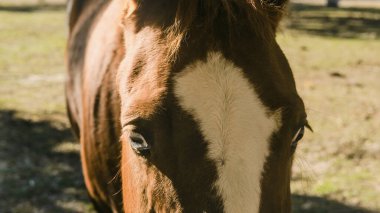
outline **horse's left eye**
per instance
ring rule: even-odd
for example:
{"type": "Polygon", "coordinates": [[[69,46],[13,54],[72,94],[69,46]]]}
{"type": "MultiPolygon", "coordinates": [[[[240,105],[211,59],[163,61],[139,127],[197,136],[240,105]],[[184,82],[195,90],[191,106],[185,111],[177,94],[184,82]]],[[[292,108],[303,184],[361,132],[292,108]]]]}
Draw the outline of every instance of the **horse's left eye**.
{"type": "Polygon", "coordinates": [[[303,138],[304,132],[305,127],[304,126],[300,128],[294,136],[292,140],[291,147],[294,148],[296,147],[299,141],[303,138]]]}

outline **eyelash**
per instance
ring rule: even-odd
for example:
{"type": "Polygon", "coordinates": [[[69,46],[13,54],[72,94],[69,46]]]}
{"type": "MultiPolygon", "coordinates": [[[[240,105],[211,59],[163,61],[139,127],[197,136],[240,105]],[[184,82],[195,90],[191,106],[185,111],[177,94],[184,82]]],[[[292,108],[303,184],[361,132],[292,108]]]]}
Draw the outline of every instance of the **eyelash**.
{"type": "Polygon", "coordinates": [[[305,129],[305,126],[302,126],[297,132],[293,138],[292,141],[291,146],[292,148],[296,148],[299,141],[303,138],[305,129]]]}

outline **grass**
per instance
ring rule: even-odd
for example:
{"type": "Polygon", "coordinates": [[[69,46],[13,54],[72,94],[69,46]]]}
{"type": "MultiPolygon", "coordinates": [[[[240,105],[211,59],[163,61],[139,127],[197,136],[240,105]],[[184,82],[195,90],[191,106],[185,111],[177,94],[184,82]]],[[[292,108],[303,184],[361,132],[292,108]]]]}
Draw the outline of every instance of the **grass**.
{"type": "MultiPolygon", "coordinates": [[[[380,53],[380,47],[379,32],[370,27],[376,23],[377,27],[380,23],[380,9],[353,8],[335,9],[326,9],[317,6],[299,5],[293,5],[293,10],[278,39],[292,66],[297,83],[299,93],[304,99],[307,108],[309,119],[315,131],[307,134],[300,146],[295,161],[292,188],[294,193],[298,195],[311,196],[311,201],[316,197],[342,202],[347,206],[356,206],[343,212],[347,212],[380,211],[380,164],[379,160],[380,144],[380,134],[378,130],[380,123],[380,99],[377,98],[380,90],[380,61],[378,57],[380,53]],[[338,28],[345,28],[357,19],[362,20],[362,17],[371,18],[371,21],[362,22],[355,30],[331,31],[329,24],[322,32],[313,29],[317,26],[322,26],[326,19],[333,19],[337,16],[344,20],[338,28]],[[326,16],[322,19],[309,19],[310,15],[315,17],[326,16]],[[293,22],[302,23],[305,27],[301,27],[293,22]],[[373,35],[370,37],[364,35],[373,35]]],[[[303,212],[339,212],[340,205],[325,204],[330,207],[326,210],[321,203],[318,210],[311,205],[297,208],[303,212]]]]}
{"type": "Polygon", "coordinates": [[[65,43],[65,17],[63,11],[44,11],[27,13],[21,12],[7,12],[1,11],[0,16],[0,30],[7,33],[0,33],[0,85],[1,83],[0,92],[2,96],[0,100],[0,108],[11,109],[27,112],[33,114],[38,114],[42,112],[50,114],[54,114],[63,111],[64,105],[62,96],[64,75],[63,59],[65,43]]]}
{"type": "Polygon", "coordinates": [[[312,37],[304,35],[285,36],[279,38],[291,62],[298,85],[298,89],[306,104],[310,122],[311,122],[316,132],[307,134],[297,153],[294,171],[293,191],[298,194],[305,194],[326,197],[330,199],[338,200],[351,205],[364,207],[380,211],[380,188],[378,187],[380,170],[378,159],[380,135],[378,131],[380,101],[376,98],[380,89],[378,82],[380,78],[380,63],[375,60],[373,56],[380,54],[380,44],[379,40],[366,41],[328,38],[312,37]],[[351,57],[347,57],[346,53],[353,53],[351,57]]]}
{"type": "MultiPolygon", "coordinates": [[[[298,4],[294,4],[288,20],[285,21],[279,33],[278,40],[292,65],[299,92],[304,99],[310,120],[315,132],[307,134],[297,150],[292,185],[295,212],[380,212],[380,163],[379,159],[380,147],[380,101],[377,97],[380,90],[380,62],[378,58],[380,54],[379,23],[380,10],[374,8],[334,9],[298,4]]],[[[20,6],[9,8],[0,4],[0,166],[0,212],[93,212],[92,207],[87,198],[80,171],[79,146],[71,136],[66,117],[63,94],[64,68],[64,51],[66,35],[65,12],[61,6],[48,7],[20,6]]]]}
{"type": "Polygon", "coordinates": [[[0,10],[0,17],[0,134],[0,212],[92,212],[92,207],[88,199],[82,178],[78,151],[79,145],[72,136],[68,126],[65,111],[63,83],[65,76],[65,70],[63,66],[66,32],[64,8],[52,10],[48,9],[29,11],[14,11],[0,10]]]}

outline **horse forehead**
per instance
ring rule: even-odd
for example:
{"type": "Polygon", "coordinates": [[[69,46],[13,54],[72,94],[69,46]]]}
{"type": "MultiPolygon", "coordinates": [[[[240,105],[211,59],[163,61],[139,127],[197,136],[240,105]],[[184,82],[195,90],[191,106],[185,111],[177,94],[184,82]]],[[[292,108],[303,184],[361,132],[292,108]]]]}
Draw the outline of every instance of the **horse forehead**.
{"type": "Polygon", "coordinates": [[[280,127],[281,111],[271,111],[263,104],[249,80],[244,75],[243,71],[225,58],[218,52],[213,52],[208,54],[206,61],[197,61],[188,66],[175,77],[174,93],[178,100],[180,106],[195,119],[208,146],[207,157],[216,163],[218,178],[214,184],[223,200],[226,212],[258,212],[261,194],[260,183],[265,162],[268,155],[271,135],[280,127]]]}

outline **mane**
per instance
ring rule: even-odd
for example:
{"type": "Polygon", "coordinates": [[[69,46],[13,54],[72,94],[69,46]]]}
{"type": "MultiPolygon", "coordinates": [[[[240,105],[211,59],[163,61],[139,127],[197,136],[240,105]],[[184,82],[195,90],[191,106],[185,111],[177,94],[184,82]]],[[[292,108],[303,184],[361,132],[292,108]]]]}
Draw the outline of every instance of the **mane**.
{"type": "Polygon", "coordinates": [[[72,32],[74,27],[78,22],[80,18],[89,18],[100,12],[102,7],[109,3],[107,1],[99,0],[90,0],[92,1],[84,0],[67,0],[66,8],[67,18],[67,22],[69,30],[69,32],[72,32]]]}
{"type": "Polygon", "coordinates": [[[175,58],[176,53],[186,37],[186,35],[196,21],[201,20],[201,24],[197,23],[199,27],[202,26],[204,31],[207,31],[216,21],[222,13],[226,18],[228,31],[231,35],[236,31],[235,24],[236,24],[243,19],[247,23],[246,30],[249,30],[254,33],[265,41],[274,37],[278,23],[282,16],[287,0],[177,0],[177,7],[172,24],[166,30],[166,36],[168,39],[168,53],[170,58],[175,58]]]}

